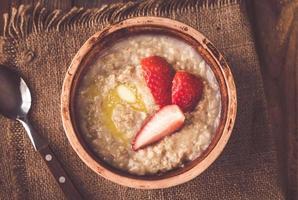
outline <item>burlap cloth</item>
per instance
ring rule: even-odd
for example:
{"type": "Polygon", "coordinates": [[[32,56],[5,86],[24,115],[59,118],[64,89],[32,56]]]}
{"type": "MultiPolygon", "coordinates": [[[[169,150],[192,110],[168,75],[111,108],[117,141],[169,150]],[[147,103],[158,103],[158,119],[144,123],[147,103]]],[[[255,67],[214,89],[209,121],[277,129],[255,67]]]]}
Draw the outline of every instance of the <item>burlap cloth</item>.
{"type": "MultiPolygon", "coordinates": [[[[274,140],[270,128],[270,124],[266,116],[266,106],[259,64],[251,29],[244,4],[237,1],[183,1],[176,0],[170,1],[151,0],[134,3],[119,4],[106,6],[99,9],[87,10],[75,8],[65,14],[58,11],[49,12],[39,4],[33,8],[21,6],[5,16],[6,22],[4,29],[4,37],[0,38],[0,63],[5,63],[15,67],[23,74],[32,90],[33,98],[33,105],[31,117],[40,133],[48,138],[51,146],[77,186],[86,199],[258,199],[263,200],[284,199],[283,175],[279,170],[274,140]],[[224,55],[230,65],[235,78],[238,94],[238,111],[236,123],[230,140],[221,156],[201,175],[188,183],[168,189],[156,190],[136,190],[120,186],[102,178],[89,169],[79,158],[72,149],[63,131],[60,114],[60,95],[63,78],[73,56],[88,37],[108,24],[130,17],[144,15],[165,16],[181,21],[197,29],[208,37],[219,49],[224,55]]],[[[64,199],[63,195],[38,155],[33,149],[21,125],[0,116],[1,137],[0,142],[0,199],[64,199]]]]}

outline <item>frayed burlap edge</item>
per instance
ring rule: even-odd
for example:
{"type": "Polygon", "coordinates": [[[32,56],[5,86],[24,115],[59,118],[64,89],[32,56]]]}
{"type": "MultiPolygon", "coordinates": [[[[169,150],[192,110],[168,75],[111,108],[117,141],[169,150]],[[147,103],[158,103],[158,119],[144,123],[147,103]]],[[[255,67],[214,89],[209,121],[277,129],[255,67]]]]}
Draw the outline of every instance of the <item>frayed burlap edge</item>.
{"type": "Polygon", "coordinates": [[[128,18],[139,16],[170,16],[187,11],[194,12],[201,12],[208,9],[218,9],[225,6],[229,6],[234,4],[238,4],[242,0],[199,0],[195,1],[191,0],[173,0],[169,1],[155,0],[143,0],[135,2],[121,3],[104,5],[99,8],[94,8],[90,9],[74,7],[68,11],[64,12],[58,8],[49,12],[39,1],[35,6],[22,4],[18,7],[12,7],[10,13],[3,13],[4,26],[0,28],[3,30],[1,40],[3,41],[0,45],[0,53],[5,57],[0,57],[1,63],[7,63],[10,65],[17,65],[16,55],[16,51],[15,47],[19,40],[25,38],[29,35],[53,31],[63,31],[72,30],[76,27],[85,28],[89,28],[99,24],[103,26],[115,23],[128,18]]]}
{"type": "Polygon", "coordinates": [[[44,31],[47,32],[53,30],[60,31],[72,29],[77,26],[86,28],[91,27],[95,24],[112,24],[131,17],[137,16],[152,15],[167,16],[176,13],[184,12],[186,10],[193,12],[199,12],[205,9],[215,9],[233,4],[239,3],[240,0],[202,0],[198,1],[188,0],[181,1],[181,0],[164,1],[158,0],[141,0],[143,1],[104,5],[100,8],[88,9],[74,7],[67,12],[62,12],[59,8],[49,12],[40,2],[33,6],[21,4],[18,8],[13,7],[10,13],[3,14],[4,22],[3,33],[3,37],[16,39],[23,38],[32,33],[39,33],[44,31]]]}
{"type": "Polygon", "coordinates": [[[50,11],[46,9],[39,1],[35,6],[22,4],[18,7],[12,7],[10,13],[3,13],[4,24],[3,29],[0,46],[0,62],[3,63],[14,66],[19,64],[16,58],[17,53],[15,48],[20,39],[24,39],[30,35],[42,33],[44,32],[73,30],[78,27],[83,28],[89,28],[99,24],[103,27],[109,24],[113,24],[125,19],[138,16],[161,16],[165,17],[170,16],[188,11],[193,12],[203,12],[204,10],[217,9],[239,3],[243,0],[199,0],[195,1],[191,0],[173,0],[169,1],[157,0],[143,0],[135,2],[120,3],[104,5],[99,8],[94,8],[90,9],[74,7],[68,11],[63,12],[63,10],[57,9],[50,11]]]}

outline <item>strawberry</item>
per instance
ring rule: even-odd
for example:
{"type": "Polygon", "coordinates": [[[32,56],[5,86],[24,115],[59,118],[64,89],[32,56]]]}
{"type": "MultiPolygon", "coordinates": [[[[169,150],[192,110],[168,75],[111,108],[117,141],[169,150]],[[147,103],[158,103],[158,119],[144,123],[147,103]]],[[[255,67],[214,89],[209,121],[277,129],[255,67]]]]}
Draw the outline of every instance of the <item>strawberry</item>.
{"type": "Polygon", "coordinates": [[[180,128],[183,124],[185,119],[185,117],[183,113],[177,105],[167,105],[162,108],[156,113],[146,122],[145,123],[141,129],[136,135],[133,141],[132,142],[132,149],[136,151],[137,150],[160,140],[166,136],[169,135],[180,128]]]}
{"type": "Polygon", "coordinates": [[[199,100],[201,99],[203,90],[203,84],[202,80],[194,75],[191,74],[184,71],[177,71],[175,75],[173,80],[172,91],[172,103],[177,105],[185,112],[189,112],[193,110],[196,106],[199,100]]]}
{"type": "Polygon", "coordinates": [[[171,104],[171,92],[172,82],[174,75],[174,70],[170,65],[164,58],[157,56],[151,56],[142,59],[141,62],[144,78],[152,94],[156,104],[157,104],[161,107],[171,104]]]}

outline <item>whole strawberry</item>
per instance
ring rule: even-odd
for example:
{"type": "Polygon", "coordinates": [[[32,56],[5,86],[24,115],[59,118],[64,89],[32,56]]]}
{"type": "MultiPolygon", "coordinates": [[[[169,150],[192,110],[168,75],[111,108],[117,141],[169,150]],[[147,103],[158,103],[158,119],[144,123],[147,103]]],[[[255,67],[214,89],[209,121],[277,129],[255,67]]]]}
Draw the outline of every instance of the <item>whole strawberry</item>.
{"type": "Polygon", "coordinates": [[[203,84],[202,80],[198,77],[192,74],[188,73],[184,71],[177,71],[175,75],[173,80],[172,91],[172,103],[178,105],[184,112],[188,112],[193,111],[198,103],[202,96],[203,90],[203,84]]]}
{"type": "Polygon", "coordinates": [[[174,70],[170,65],[164,58],[157,56],[151,56],[145,58],[141,60],[141,63],[143,71],[144,78],[154,98],[156,104],[157,104],[161,107],[171,104],[171,92],[172,82],[174,75],[174,70]]]}

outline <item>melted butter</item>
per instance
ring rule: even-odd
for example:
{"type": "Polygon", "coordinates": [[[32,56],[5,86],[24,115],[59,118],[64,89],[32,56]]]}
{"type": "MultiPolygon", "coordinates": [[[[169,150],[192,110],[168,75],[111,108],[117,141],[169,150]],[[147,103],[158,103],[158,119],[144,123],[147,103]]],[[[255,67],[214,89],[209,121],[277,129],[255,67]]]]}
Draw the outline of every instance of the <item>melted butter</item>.
{"type": "Polygon", "coordinates": [[[110,90],[107,95],[104,99],[102,104],[102,108],[103,122],[106,127],[107,127],[114,138],[128,145],[129,142],[128,139],[123,131],[118,129],[115,124],[113,120],[113,112],[116,106],[120,104],[121,105],[127,105],[133,110],[140,112],[147,112],[146,106],[145,105],[140,95],[137,91],[137,89],[134,85],[128,84],[124,84],[125,88],[126,87],[135,95],[136,99],[134,102],[129,102],[124,99],[122,99],[119,95],[117,91],[117,86],[113,89],[110,90]]]}

